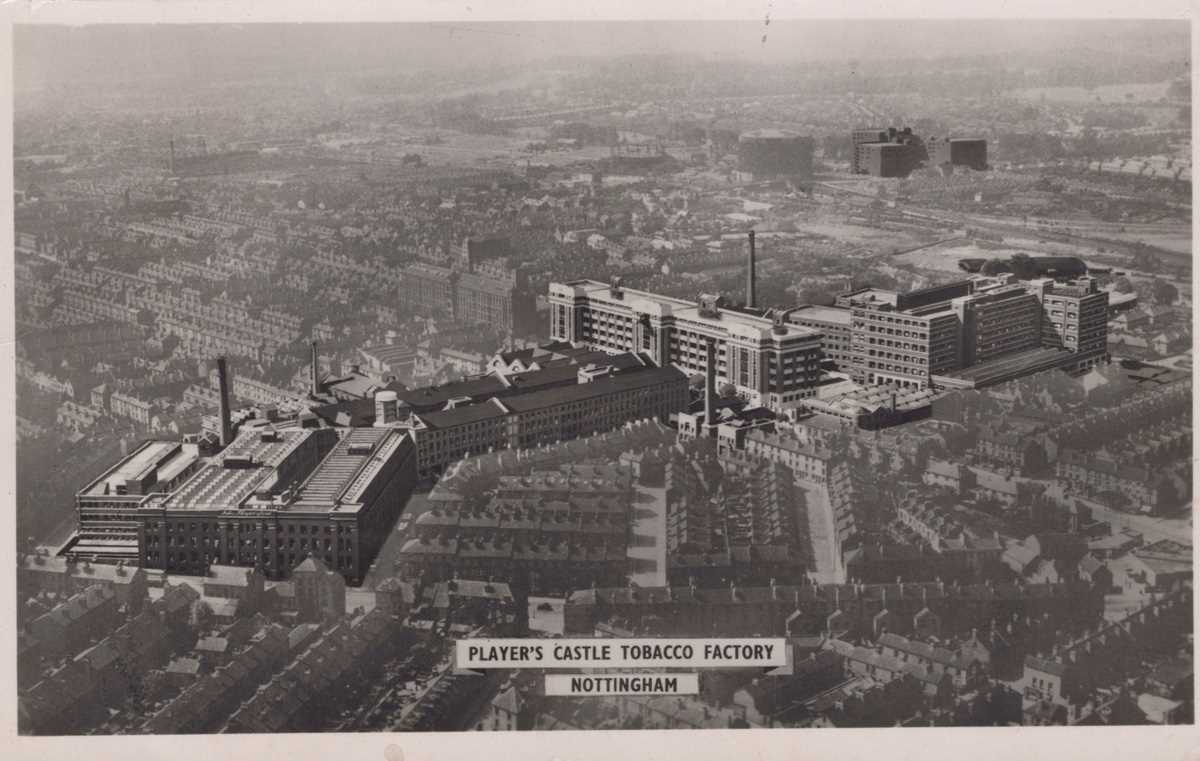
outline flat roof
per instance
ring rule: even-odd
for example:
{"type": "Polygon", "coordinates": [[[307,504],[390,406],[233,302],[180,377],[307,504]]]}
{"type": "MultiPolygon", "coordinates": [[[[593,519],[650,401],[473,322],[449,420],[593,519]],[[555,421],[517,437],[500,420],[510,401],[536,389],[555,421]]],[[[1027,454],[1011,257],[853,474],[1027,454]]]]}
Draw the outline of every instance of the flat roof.
{"type": "Polygon", "coordinates": [[[952,306],[950,301],[943,301],[911,308],[898,313],[904,315],[915,317],[929,318],[956,314],[952,306]]]}
{"type": "Polygon", "coordinates": [[[852,318],[852,312],[847,309],[818,305],[804,305],[793,310],[790,317],[804,319],[812,319],[846,326],[850,325],[852,318]]]}
{"type": "Polygon", "coordinates": [[[274,474],[276,468],[313,433],[315,429],[293,429],[277,430],[278,440],[262,440],[263,429],[242,431],[220,456],[220,462],[215,462],[203,468],[166,499],[161,506],[166,509],[229,509],[241,504],[261,482],[274,474]],[[225,461],[248,457],[248,467],[226,467],[225,461]]]}
{"type": "Polygon", "coordinates": [[[800,337],[814,337],[820,334],[816,331],[788,323],[784,326],[786,332],[780,335],[773,334],[774,320],[723,307],[718,309],[718,318],[702,315],[698,303],[623,287],[620,289],[621,297],[614,297],[610,285],[592,280],[583,279],[560,283],[551,283],[551,292],[556,287],[574,290],[575,294],[614,305],[620,304],[631,310],[663,318],[673,317],[678,321],[698,323],[736,336],[784,340],[800,337]]]}
{"type": "Polygon", "coordinates": [[[386,438],[392,435],[403,435],[393,429],[379,428],[355,428],[346,433],[298,489],[292,505],[299,507],[327,508],[335,506],[370,461],[386,438]]]}
{"type": "Polygon", "coordinates": [[[800,133],[789,130],[770,128],[763,128],[744,132],[739,137],[740,140],[766,139],[790,139],[803,137],[800,133]]]}
{"type": "Polygon", "coordinates": [[[968,368],[943,374],[942,377],[973,381],[977,386],[1015,378],[1031,372],[1052,368],[1071,359],[1075,353],[1052,348],[1035,348],[1002,356],[995,359],[974,365],[968,368]]]}
{"type": "Polygon", "coordinates": [[[842,297],[852,301],[860,301],[869,300],[876,303],[886,303],[895,305],[899,297],[898,292],[891,290],[872,287],[865,287],[846,293],[838,294],[842,297]]]}
{"type": "Polygon", "coordinates": [[[886,150],[907,149],[909,146],[905,143],[889,141],[875,141],[858,143],[856,147],[861,147],[881,151],[886,150]]]}
{"type": "Polygon", "coordinates": [[[458,280],[460,287],[464,286],[494,294],[505,295],[518,289],[516,284],[477,273],[464,272],[459,275],[458,280]]]}
{"type": "Polygon", "coordinates": [[[413,274],[411,275],[427,276],[448,281],[453,273],[452,270],[434,265],[424,262],[415,262],[405,267],[401,272],[405,275],[413,274]]]}
{"type": "Polygon", "coordinates": [[[176,441],[150,440],[119,462],[99,478],[87,486],[81,494],[88,496],[116,495],[118,486],[123,487],[128,480],[140,478],[150,469],[154,467],[164,468],[156,480],[168,480],[198,458],[198,449],[193,445],[186,445],[176,441]]]}

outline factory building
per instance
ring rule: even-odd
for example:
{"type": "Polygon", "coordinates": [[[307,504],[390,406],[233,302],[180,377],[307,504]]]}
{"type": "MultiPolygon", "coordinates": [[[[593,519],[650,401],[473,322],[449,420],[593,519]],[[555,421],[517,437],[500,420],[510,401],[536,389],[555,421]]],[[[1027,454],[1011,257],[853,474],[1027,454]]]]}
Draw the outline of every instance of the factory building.
{"type": "Polygon", "coordinates": [[[359,584],[410,495],[416,481],[416,452],[411,437],[401,429],[263,428],[242,429],[232,444],[177,488],[139,506],[137,511],[140,566],[185,574],[204,574],[210,565],[232,565],[258,568],[271,578],[282,578],[310,554],[343,575],[350,584],[359,584]]]}
{"type": "Polygon", "coordinates": [[[399,293],[401,302],[417,313],[441,313],[458,323],[494,325],[513,335],[525,335],[536,331],[536,299],[530,288],[527,273],[510,262],[511,247],[508,239],[502,236],[467,237],[448,259],[447,266],[422,262],[413,263],[404,268],[399,293]]]}
{"type": "Polygon", "coordinates": [[[850,378],[863,385],[890,383],[905,387],[991,383],[1051,367],[1080,371],[1106,360],[1107,322],[1107,297],[1089,277],[1062,284],[1046,278],[1022,283],[1011,275],[981,277],[902,295],[877,289],[861,289],[838,296],[851,313],[850,378]]]}
{"type": "Polygon", "coordinates": [[[691,374],[703,374],[706,369],[706,348],[709,341],[715,344],[717,382],[735,386],[739,395],[752,403],[778,411],[800,406],[801,400],[811,396],[820,376],[821,336],[817,331],[786,322],[781,316],[771,319],[747,310],[728,309],[718,296],[701,296],[698,303],[625,288],[617,278],[610,285],[587,279],[550,285],[552,339],[584,344],[610,353],[641,352],[663,367],[672,366],[691,374]]]}
{"type": "Polygon", "coordinates": [[[928,157],[927,149],[922,140],[908,128],[899,129],[891,127],[886,129],[866,128],[853,129],[851,134],[852,148],[851,171],[855,174],[867,174],[880,177],[904,177],[925,163],[928,157]]]}
{"type": "Polygon", "coordinates": [[[1088,369],[1107,360],[1107,317],[1109,293],[1100,289],[1095,279],[1084,277],[1068,283],[1059,283],[1049,279],[1034,280],[1030,285],[1041,304],[1042,314],[1042,346],[1066,349],[1074,353],[1079,360],[1069,369],[1080,371],[1088,369]]]}
{"type": "Polygon", "coordinates": [[[950,165],[967,167],[976,170],[984,170],[988,168],[987,143],[986,139],[980,138],[935,138],[930,141],[928,149],[934,166],[950,165]]]}
{"type": "Polygon", "coordinates": [[[788,311],[787,319],[792,324],[820,332],[823,358],[826,362],[832,362],[837,369],[845,369],[850,367],[852,335],[851,327],[852,317],[850,310],[818,305],[804,305],[788,311]]]}
{"type": "Polygon", "coordinates": [[[144,442],[128,455],[78,492],[76,496],[78,527],[74,535],[60,550],[61,555],[91,559],[105,563],[136,563],[138,558],[139,508],[157,496],[168,494],[195,473],[201,464],[197,445],[170,441],[149,440],[144,442]]]}
{"type": "Polygon", "coordinates": [[[637,362],[629,363],[616,356],[616,364],[590,364],[564,368],[570,375],[567,382],[542,383],[539,375],[551,380],[562,377],[563,367],[525,373],[530,380],[529,388],[502,395],[489,396],[476,404],[464,398],[449,401],[443,408],[413,413],[407,422],[417,449],[418,473],[423,478],[439,477],[449,465],[463,458],[502,449],[530,449],[614,429],[634,420],[653,418],[665,421],[671,414],[688,408],[688,378],[676,369],[637,362]]]}

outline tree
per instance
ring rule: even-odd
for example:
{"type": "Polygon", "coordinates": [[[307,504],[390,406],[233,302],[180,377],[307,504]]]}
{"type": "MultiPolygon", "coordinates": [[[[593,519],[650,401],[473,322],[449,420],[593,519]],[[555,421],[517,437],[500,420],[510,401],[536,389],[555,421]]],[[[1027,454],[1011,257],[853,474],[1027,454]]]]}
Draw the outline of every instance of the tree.
{"type": "Polygon", "coordinates": [[[1036,268],[1030,256],[1022,252],[1014,253],[1009,262],[1009,268],[1017,277],[1023,280],[1031,279],[1036,276],[1036,268]]]}
{"type": "Polygon", "coordinates": [[[803,288],[798,291],[796,300],[798,304],[808,304],[826,306],[832,306],[835,302],[835,297],[822,288],[809,286],[803,288]]]}
{"type": "Polygon", "coordinates": [[[1134,286],[1128,277],[1121,276],[1114,281],[1114,291],[1121,293],[1133,293],[1135,290],[1134,286]]]}
{"type": "Polygon", "coordinates": [[[146,689],[145,680],[146,674],[127,661],[125,657],[121,655],[115,663],[115,670],[119,676],[119,680],[122,684],[124,697],[135,710],[141,710],[145,707],[146,689]]]}
{"type": "Polygon", "coordinates": [[[1155,301],[1161,305],[1169,305],[1174,303],[1178,298],[1178,289],[1167,280],[1156,279],[1152,285],[1152,295],[1155,301]]]}
{"type": "Polygon", "coordinates": [[[1146,272],[1154,273],[1159,271],[1159,266],[1158,259],[1152,248],[1144,243],[1139,241],[1132,246],[1130,263],[1130,267],[1134,269],[1146,272]]]}
{"type": "Polygon", "coordinates": [[[196,604],[193,611],[195,627],[200,632],[205,633],[209,631],[215,620],[215,613],[209,604],[205,601],[201,601],[196,604]]]}
{"type": "Polygon", "coordinates": [[[1009,266],[1003,259],[990,259],[983,264],[980,271],[983,275],[994,276],[1009,271],[1009,266]]]}
{"type": "Polygon", "coordinates": [[[719,392],[720,397],[728,399],[737,398],[738,394],[737,387],[731,383],[725,383],[720,387],[719,392]]]}

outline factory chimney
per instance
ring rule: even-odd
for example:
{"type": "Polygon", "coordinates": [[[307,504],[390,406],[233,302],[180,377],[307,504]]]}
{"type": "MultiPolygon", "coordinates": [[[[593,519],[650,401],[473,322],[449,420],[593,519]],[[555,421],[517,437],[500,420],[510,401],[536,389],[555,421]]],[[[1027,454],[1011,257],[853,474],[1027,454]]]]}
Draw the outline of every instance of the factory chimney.
{"type": "Polygon", "coordinates": [[[310,369],[310,393],[314,398],[320,394],[319,380],[318,341],[311,341],[310,369]]]}
{"type": "Polygon", "coordinates": [[[220,446],[225,447],[233,440],[230,401],[230,384],[226,358],[222,356],[216,359],[218,378],[219,392],[220,446]]]}
{"type": "Polygon", "coordinates": [[[746,289],[746,307],[751,309],[756,308],[756,261],[755,238],[755,233],[753,230],[748,233],[749,243],[748,265],[746,289]]]}
{"type": "Polygon", "coordinates": [[[172,175],[176,174],[176,155],[173,137],[169,139],[170,157],[170,161],[169,168],[172,175]]]}
{"type": "Polygon", "coordinates": [[[705,384],[704,435],[711,436],[713,432],[713,428],[716,424],[716,405],[717,401],[716,380],[716,343],[714,339],[708,338],[706,342],[705,384]]]}

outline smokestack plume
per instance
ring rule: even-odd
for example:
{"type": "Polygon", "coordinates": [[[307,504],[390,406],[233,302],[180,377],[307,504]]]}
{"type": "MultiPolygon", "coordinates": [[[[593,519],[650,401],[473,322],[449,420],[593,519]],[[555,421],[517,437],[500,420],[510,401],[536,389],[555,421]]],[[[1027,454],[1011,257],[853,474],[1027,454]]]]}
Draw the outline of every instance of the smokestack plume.
{"type": "Polygon", "coordinates": [[[746,289],[746,306],[749,308],[756,308],[756,262],[755,231],[750,231],[748,235],[749,241],[748,267],[746,289]]]}
{"type": "Polygon", "coordinates": [[[319,381],[318,342],[314,341],[311,344],[310,367],[310,393],[314,398],[320,394],[319,381]]]}
{"type": "Polygon", "coordinates": [[[717,400],[716,381],[716,342],[712,339],[706,339],[705,392],[705,435],[712,435],[712,429],[716,422],[716,404],[717,400]]]}
{"type": "Polygon", "coordinates": [[[219,393],[220,443],[223,448],[232,441],[232,427],[230,401],[230,384],[226,358],[222,356],[216,359],[216,363],[218,375],[219,393]]]}

